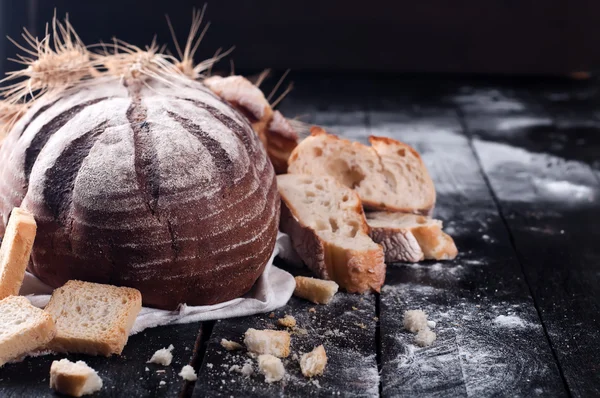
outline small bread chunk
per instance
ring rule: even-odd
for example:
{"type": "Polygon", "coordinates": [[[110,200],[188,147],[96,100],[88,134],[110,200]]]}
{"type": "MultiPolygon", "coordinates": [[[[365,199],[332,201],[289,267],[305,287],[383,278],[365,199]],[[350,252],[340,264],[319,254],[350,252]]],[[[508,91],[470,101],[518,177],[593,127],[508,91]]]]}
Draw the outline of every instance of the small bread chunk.
{"type": "Polygon", "coordinates": [[[56,337],[48,344],[47,348],[57,352],[80,353],[109,356],[113,354],[120,354],[127,342],[129,333],[140,310],[142,301],[140,292],[136,289],[71,280],[54,291],[50,300],[45,310],[52,315],[56,324],[57,332],[56,337]]]}
{"type": "Polygon", "coordinates": [[[303,298],[316,304],[328,304],[339,289],[339,285],[333,281],[323,280],[309,277],[297,276],[295,277],[296,287],[294,291],[295,296],[303,298]]]}
{"type": "Polygon", "coordinates": [[[305,377],[312,377],[322,375],[326,366],[327,362],[327,358],[325,350],[323,345],[320,345],[313,350],[309,353],[303,354],[300,360],[300,365],[302,373],[305,377]]]}
{"type": "Polygon", "coordinates": [[[251,328],[246,331],[244,342],[249,351],[258,354],[269,354],[278,357],[287,357],[290,353],[290,345],[291,335],[286,331],[264,330],[258,330],[251,328]]]}
{"type": "Polygon", "coordinates": [[[427,315],[424,311],[420,310],[408,310],[404,312],[403,325],[405,329],[413,333],[416,333],[423,329],[428,328],[427,321],[427,315]]]}
{"type": "Polygon", "coordinates": [[[409,145],[388,138],[371,136],[369,140],[372,146],[367,146],[360,143],[338,138],[337,136],[328,134],[322,128],[312,127],[310,136],[303,140],[293,151],[288,162],[288,173],[295,174],[327,175],[337,178],[341,183],[357,192],[366,208],[376,210],[400,211],[410,213],[429,214],[435,205],[436,195],[434,184],[419,154],[409,145]]]}
{"type": "Polygon", "coordinates": [[[263,354],[258,356],[258,363],[260,372],[265,376],[265,381],[268,383],[276,382],[282,380],[285,375],[285,370],[282,361],[278,358],[272,355],[267,354],[263,354]]]}
{"type": "Polygon", "coordinates": [[[242,349],[243,347],[242,345],[236,342],[225,339],[222,339],[220,344],[223,347],[228,351],[233,351],[242,349]]]}
{"type": "Polygon", "coordinates": [[[36,234],[37,226],[33,216],[28,212],[21,208],[14,208],[11,213],[0,248],[0,300],[11,295],[18,295],[21,287],[29,260],[36,234]]]}
{"type": "Polygon", "coordinates": [[[172,352],[174,348],[172,344],[167,348],[163,348],[156,351],[151,358],[147,363],[151,363],[158,364],[165,366],[169,366],[172,362],[173,356],[172,352]]]}
{"type": "Polygon", "coordinates": [[[88,395],[101,390],[103,383],[96,371],[90,367],[83,361],[72,362],[67,359],[62,359],[58,361],[53,361],[50,370],[50,388],[59,393],[75,397],[80,397],[84,395],[88,395]]]}
{"type": "Polygon", "coordinates": [[[419,331],[415,337],[415,343],[420,346],[423,347],[430,346],[436,339],[436,333],[430,330],[428,326],[426,328],[419,330],[419,331]]]}
{"type": "Polygon", "coordinates": [[[370,235],[374,241],[381,244],[384,248],[386,262],[404,261],[409,262],[417,262],[424,259],[443,260],[454,259],[458,253],[456,246],[452,238],[442,231],[442,221],[414,214],[383,212],[366,213],[367,222],[371,228],[370,235]]]}
{"type": "Polygon", "coordinates": [[[369,237],[369,230],[360,200],[354,191],[341,184],[334,177],[291,174],[277,176],[278,188],[282,199],[280,229],[289,235],[296,251],[300,257],[313,272],[323,279],[333,280],[350,293],[378,292],[385,281],[385,266],[383,248],[369,237]]]}
{"type": "Polygon", "coordinates": [[[180,377],[187,381],[196,381],[197,379],[197,375],[193,367],[189,365],[185,365],[182,369],[179,374],[180,377]]]}
{"type": "Polygon", "coordinates": [[[286,315],[282,318],[278,319],[277,324],[278,325],[284,327],[291,328],[295,327],[297,323],[295,318],[290,315],[286,315]]]}
{"type": "Polygon", "coordinates": [[[56,331],[54,322],[51,315],[38,308],[31,305],[28,299],[22,296],[10,296],[0,301],[0,367],[2,367],[5,363],[22,355],[44,346],[55,336],[56,331]]]}

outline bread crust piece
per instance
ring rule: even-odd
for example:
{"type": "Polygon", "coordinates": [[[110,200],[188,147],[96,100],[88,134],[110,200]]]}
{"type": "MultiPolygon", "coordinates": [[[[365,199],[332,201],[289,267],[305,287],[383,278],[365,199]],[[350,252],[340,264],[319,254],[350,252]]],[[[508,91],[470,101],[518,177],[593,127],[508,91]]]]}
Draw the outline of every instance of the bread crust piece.
{"type": "Polygon", "coordinates": [[[29,261],[36,234],[37,226],[33,216],[26,210],[19,208],[14,208],[11,213],[5,234],[0,249],[0,300],[11,295],[18,295],[20,290],[29,261]]]}
{"type": "MultiPolygon", "coordinates": [[[[355,250],[347,247],[341,247],[336,243],[322,239],[314,228],[304,224],[290,200],[280,188],[280,192],[282,199],[280,229],[290,236],[295,250],[310,269],[321,278],[333,280],[349,293],[365,293],[371,291],[379,292],[385,280],[385,265],[382,247],[377,245],[370,249],[355,250]]],[[[346,210],[354,212],[362,220],[356,228],[367,236],[369,231],[360,202],[356,193],[333,180],[339,189],[345,191],[349,197],[353,197],[357,205],[353,208],[346,208],[346,210]]],[[[281,176],[278,178],[289,178],[292,176],[281,176]]],[[[354,238],[344,238],[351,242],[354,238]]],[[[316,177],[328,179],[332,177],[316,177]]]]}
{"type": "Polygon", "coordinates": [[[424,260],[447,260],[454,259],[459,252],[452,238],[442,231],[442,222],[428,217],[409,214],[382,212],[367,213],[367,221],[371,229],[370,234],[373,240],[383,245],[385,250],[386,262],[404,261],[409,262],[416,262],[424,260]]]}
{"type": "Polygon", "coordinates": [[[79,281],[70,281],[62,287],[55,290],[45,310],[52,315],[55,321],[57,330],[55,338],[47,345],[48,349],[58,352],[79,353],[108,356],[121,353],[128,340],[129,333],[141,308],[142,297],[138,290],[130,288],[111,286],[79,281]],[[100,319],[93,319],[84,311],[93,309],[97,311],[100,308],[107,312],[110,306],[118,308],[111,309],[113,320],[108,316],[104,316],[100,319]]]}
{"type": "Polygon", "coordinates": [[[0,367],[2,367],[5,363],[22,355],[44,346],[54,337],[56,333],[55,324],[50,314],[31,305],[28,299],[22,296],[10,296],[0,301],[0,318],[2,322],[0,333],[0,367]],[[10,316],[12,320],[16,317],[20,318],[17,325],[8,326],[8,319],[4,318],[10,316]]]}
{"type": "Polygon", "coordinates": [[[295,174],[330,175],[336,178],[346,186],[355,190],[359,195],[365,209],[396,211],[427,215],[432,211],[436,199],[435,188],[425,166],[416,150],[406,144],[389,138],[372,136],[368,138],[373,146],[368,146],[329,134],[321,127],[311,127],[311,135],[300,143],[291,154],[288,163],[288,172],[295,174]]]}

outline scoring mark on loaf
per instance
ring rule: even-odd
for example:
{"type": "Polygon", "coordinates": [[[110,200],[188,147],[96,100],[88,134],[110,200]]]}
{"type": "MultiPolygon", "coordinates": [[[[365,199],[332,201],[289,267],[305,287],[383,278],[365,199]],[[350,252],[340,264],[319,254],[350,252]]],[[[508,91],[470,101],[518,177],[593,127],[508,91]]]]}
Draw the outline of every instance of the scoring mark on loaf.
{"type": "Polygon", "coordinates": [[[38,157],[41,151],[52,136],[64,126],[68,122],[84,109],[99,102],[106,100],[108,98],[104,97],[84,102],[73,107],[61,113],[43,126],[33,138],[25,153],[25,164],[24,171],[27,184],[29,183],[31,172],[38,157]]]}
{"type": "Polygon", "coordinates": [[[158,202],[160,193],[160,175],[156,149],[153,142],[150,130],[150,124],[147,120],[146,109],[141,103],[141,98],[138,93],[133,93],[132,103],[126,113],[127,119],[133,132],[134,167],[138,186],[140,192],[148,209],[152,215],[156,215],[158,202]]]}
{"type": "Polygon", "coordinates": [[[32,122],[36,120],[39,116],[55,104],[61,99],[59,98],[48,104],[41,107],[37,110],[25,124],[19,134],[19,138],[22,136],[32,122]]]}
{"type": "Polygon", "coordinates": [[[104,121],[91,130],[85,133],[72,141],[64,149],[55,162],[53,166],[46,171],[46,182],[43,189],[43,196],[44,200],[55,219],[60,221],[64,221],[66,214],[71,206],[75,180],[84,161],[89,154],[92,148],[98,139],[104,132],[108,122],[104,121]]]}
{"type": "Polygon", "coordinates": [[[200,126],[185,118],[171,111],[167,111],[167,114],[178,123],[189,133],[198,139],[201,143],[209,152],[215,165],[219,171],[219,175],[225,184],[229,184],[233,182],[234,172],[233,168],[234,164],[228,153],[223,147],[221,143],[209,136],[206,132],[202,131],[200,126]]]}

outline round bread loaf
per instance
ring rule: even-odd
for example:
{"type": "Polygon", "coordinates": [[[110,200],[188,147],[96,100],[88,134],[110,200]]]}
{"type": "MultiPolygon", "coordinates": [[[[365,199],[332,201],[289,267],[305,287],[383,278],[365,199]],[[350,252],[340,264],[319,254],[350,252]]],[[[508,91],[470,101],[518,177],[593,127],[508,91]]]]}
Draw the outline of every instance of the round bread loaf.
{"type": "Polygon", "coordinates": [[[57,96],[48,95],[36,102],[11,131],[0,149],[0,232],[2,236],[12,207],[23,206],[34,214],[38,229],[29,270],[47,284],[57,287],[72,279],[133,287],[141,290],[144,305],[173,310],[178,304],[205,305],[227,301],[247,293],[263,271],[273,251],[277,233],[280,203],[273,168],[259,140],[248,121],[199,82],[189,81],[164,82],[151,79],[127,84],[118,78],[102,77],[68,90],[57,96]]]}

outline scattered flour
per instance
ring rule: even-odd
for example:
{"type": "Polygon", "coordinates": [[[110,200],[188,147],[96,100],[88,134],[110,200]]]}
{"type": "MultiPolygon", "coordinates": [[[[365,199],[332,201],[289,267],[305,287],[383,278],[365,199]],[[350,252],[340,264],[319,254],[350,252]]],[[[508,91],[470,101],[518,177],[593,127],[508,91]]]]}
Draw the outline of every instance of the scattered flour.
{"type": "Polygon", "coordinates": [[[527,325],[525,321],[518,316],[510,315],[507,316],[503,315],[499,315],[493,320],[493,324],[500,327],[513,328],[525,328],[527,325]]]}

